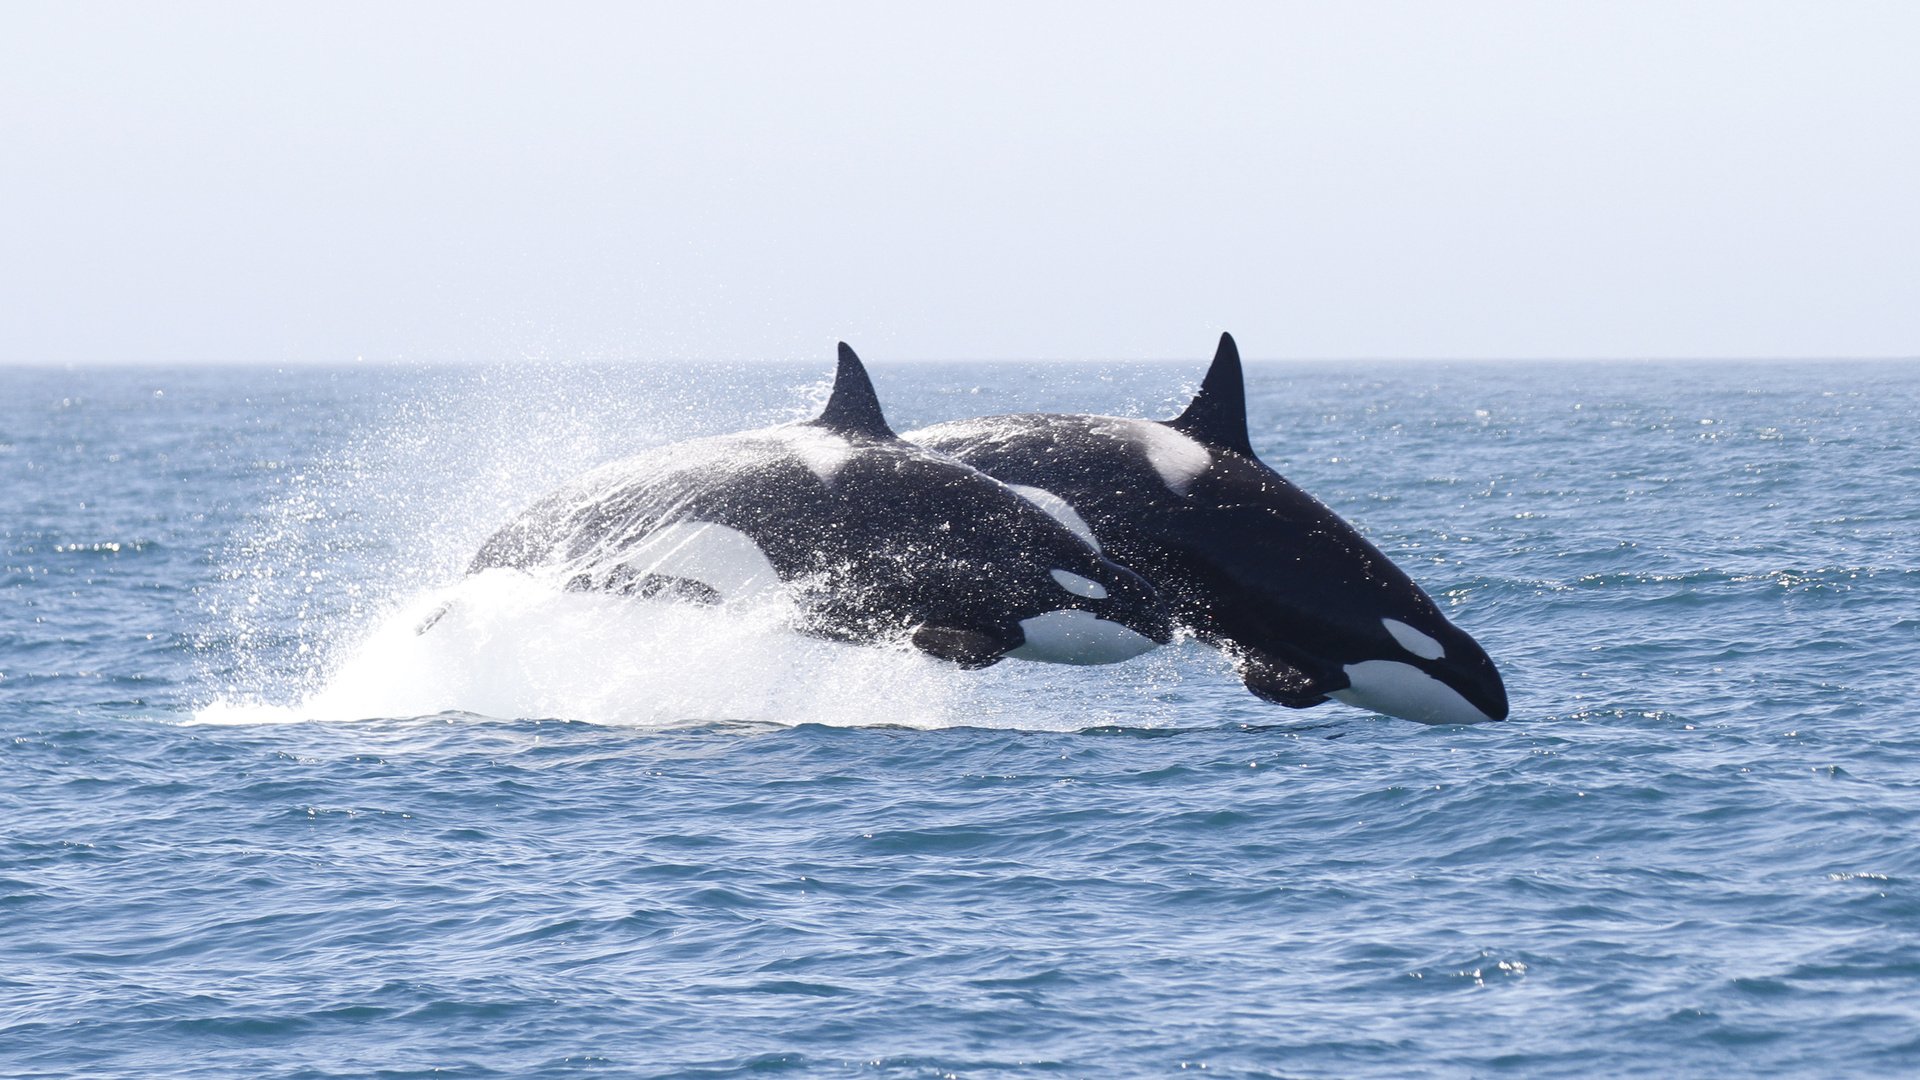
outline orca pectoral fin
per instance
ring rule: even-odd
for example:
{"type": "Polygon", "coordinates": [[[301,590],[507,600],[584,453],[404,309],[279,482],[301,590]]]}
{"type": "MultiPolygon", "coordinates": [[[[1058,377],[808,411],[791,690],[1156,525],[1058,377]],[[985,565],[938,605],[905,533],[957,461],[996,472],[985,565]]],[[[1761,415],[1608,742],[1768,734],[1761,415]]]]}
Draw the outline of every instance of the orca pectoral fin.
{"type": "Polygon", "coordinates": [[[706,605],[716,605],[722,602],[722,595],[710,585],[693,579],[659,574],[646,574],[636,578],[619,591],[624,595],[636,596],[643,599],[662,598],[706,605]]]}
{"type": "Polygon", "coordinates": [[[1328,692],[1339,687],[1326,687],[1309,675],[1289,665],[1266,658],[1243,657],[1236,662],[1237,671],[1247,689],[1263,700],[1294,709],[1310,708],[1329,701],[1328,692]]]}
{"type": "Polygon", "coordinates": [[[926,654],[968,670],[984,668],[999,662],[1013,645],[984,632],[959,628],[922,625],[912,632],[910,640],[914,647],[926,654]]]}
{"type": "Polygon", "coordinates": [[[639,573],[622,563],[599,579],[585,573],[575,575],[564,584],[566,591],[579,592],[600,591],[643,599],[660,598],[709,605],[719,604],[724,597],[710,585],[690,578],[654,573],[639,573]]]}
{"type": "Polygon", "coordinates": [[[451,601],[442,604],[424,618],[415,628],[416,636],[423,636],[453,609],[454,605],[451,601]]]}

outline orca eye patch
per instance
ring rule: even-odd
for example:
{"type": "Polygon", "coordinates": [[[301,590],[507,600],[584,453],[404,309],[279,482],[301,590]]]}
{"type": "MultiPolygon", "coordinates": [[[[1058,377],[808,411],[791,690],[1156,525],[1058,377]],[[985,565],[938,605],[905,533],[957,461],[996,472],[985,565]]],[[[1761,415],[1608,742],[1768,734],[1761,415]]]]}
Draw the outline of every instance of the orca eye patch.
{"type": "Polygon", "coordinates": [[[1109,594],[1107,589],[1097,582],[1072,572],[1060,569],[1052,569],[1051,575],[1061,588],[1075,595],[1096,600],[1106,599],[1109,594]]]}
{"type": "Polygon", "coordinates": [[[1408,652],[1418,657],[1429,660],[1437,660],[1445,657],[1445,648],[1434,638],[1401,621],[1389,618],[1381,618],[1382,625],[1398,644],[1408,652]]]}

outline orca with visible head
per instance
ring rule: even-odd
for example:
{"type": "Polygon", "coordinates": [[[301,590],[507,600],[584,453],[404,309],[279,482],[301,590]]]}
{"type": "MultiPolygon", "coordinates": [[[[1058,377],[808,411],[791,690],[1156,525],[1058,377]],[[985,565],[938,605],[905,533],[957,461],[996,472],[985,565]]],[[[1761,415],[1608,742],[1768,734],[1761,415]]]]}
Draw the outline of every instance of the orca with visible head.
{"type": "Polygon", "coordinates": [[[1260,461],[1249,443],[1241,362],[1231,336],[1223,334],[1216,357],[1195,399],[1179,417],[1163,422],[1089,415],[1024,414],[955,421],[907,433],[905,437],[1060,504],[1109,555],[1150,580],[1197,635],[1231,655],[1247,688],[1266,700],[1301,709],[1332,698],[1374,711],[1430,723],[1505,719],[1509,707],[1501,677],[1482,647],[1443,615],[1424,591],[1343,519],[1260,461]]]}
{"type": "Polygon", "coordinates": [[[546,574],[565,587],[714,604],[771,595],[796,606],[801,631],[853,643],[904,639],[928,654],[969,667],[986,666],[1005,656],[1063,663],[1109,663],[1134,656],[1170,639],[1169,616],[1146,581],[1108,559],[1045,508],[977,470],[902,440],[890,430],[861,362],[843,342],[831,397],[816,420],[674,444],[601,467],[533,505],[482,545],[468,572],[504,567],[546,574]]]}

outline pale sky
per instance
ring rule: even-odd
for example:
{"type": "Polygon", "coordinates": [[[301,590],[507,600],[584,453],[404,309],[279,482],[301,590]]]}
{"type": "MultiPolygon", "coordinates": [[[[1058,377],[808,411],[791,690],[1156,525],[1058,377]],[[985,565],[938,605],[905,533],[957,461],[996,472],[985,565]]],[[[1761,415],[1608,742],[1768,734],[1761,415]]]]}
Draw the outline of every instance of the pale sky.
{"type": "Polygon", "coordinates": [[[870,358],[1204,358],[1223,328],[1254,358],[1920,356],[1920,2],[1622,2],[813,4],[13,3],[0,5],[0,362],[823,358],[845,337],[870,358]]]}

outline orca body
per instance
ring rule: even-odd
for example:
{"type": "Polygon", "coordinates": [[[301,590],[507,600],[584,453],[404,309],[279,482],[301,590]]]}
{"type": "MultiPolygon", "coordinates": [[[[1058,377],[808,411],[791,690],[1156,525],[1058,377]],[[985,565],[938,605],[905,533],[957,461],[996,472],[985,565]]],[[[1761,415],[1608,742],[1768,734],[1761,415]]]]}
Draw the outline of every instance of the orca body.
{"type": "Polygon", "coordinates": [[[1301,709],[1333,699],[1391,715],[1435,724],[1505,719],[1509,707],[1500,674],[1480,645],[1445,618],[1427,594],[1347,522],[1259,460],[1249,444],[1241,363],[1232,337],[1223,335],[1213,364],[1194,400],[1180,417],[1166,422],[1076,414],[1021,414],[948,422],[907,433],[905,437],[1012,484],[1041,491],[1069,506],[1108,555],[1149,579],[1197,636],[1230,654],[1247,689],[1266,700],[1301,709]]]}
{"type": "Polygon", "coordinates": [[[772,595],[794,606],[800,631],[860,644],[905,639],[927,654],[967,667],[984,667],[1006,656],[1063,663],[1106,663],[1127,659],[1170,639],[1169,615],[1145,580],[1108,559],[1045,509],[977,470],[901,440],[889,429],[862,364],[843,342],[831,400],[817,420],[675,444],[601,467],[533,505],[482,545],[468,572],[507,567],[548,575],[565,587],[712,605],[772,595]]]}

